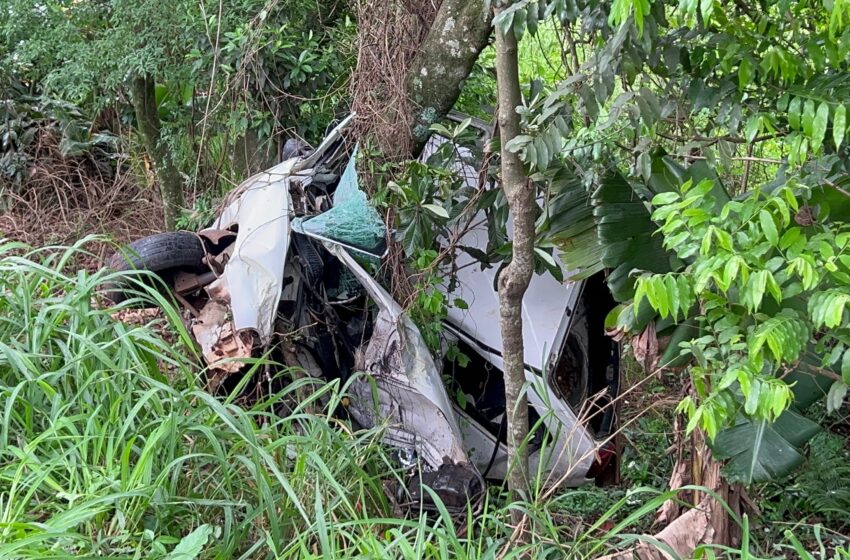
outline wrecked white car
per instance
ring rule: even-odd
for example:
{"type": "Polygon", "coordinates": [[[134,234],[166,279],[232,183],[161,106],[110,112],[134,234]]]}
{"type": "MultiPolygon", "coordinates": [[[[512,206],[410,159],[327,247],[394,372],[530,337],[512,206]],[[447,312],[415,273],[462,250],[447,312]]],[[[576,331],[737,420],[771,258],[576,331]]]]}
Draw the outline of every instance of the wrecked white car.
{"type": "MultiPolygon", "coordinates": [[[[420,480],[435,490],[447,506],[459,508],[483,489],[483,479],[504,479],[510,462],[505,449],[506,422],[495,268],[463,265],[477,264],[467,252],[458,255],[451,297],[468,301],[468,308],[451,308],[444,326],[445,348],[456,344],[469,359],[461,362],[430,353],[417,328],[373,275],[387,246],[384,223],[358,186],[353,146],[343,136],[350,117],[337,126],[317,149],[305,153],[296,147],[292,158],[251,178],[232,192],[213,226],[197,233],[177,232],[156,235],[136,241],[109,261],[112,269],[148,269],[162,278],[192,315],[191,329],[219,383],[244,366],[240,361],[274,347],[277,360],[317,378],[349,380],[347,416],[362,427],[383,426],[385,442],[397,449],[400,463],[416,471],[408,490],[414,499],[422,498],[420,480]]],[[[601,475],[611,461],[613,446],[608,440],[614,424],[614,404],[619,382],[619,347],[604,335],[603,320],[614,304],[601,277],[563,283],[548,275],[536,275],[526,296],[523,310],[526,374],[529,385],[532,472],[544,473],[549,484],[579,486],[601,475]]],[[[487,230],[484,226],[464,232],[464,246],[486,248],[487,230]]],[[[126,285],[112,287],[113,300],[125,297],[126,285]]],[[[458,174],[478,175],[458,159],[458,174]]],[[[434,138],[425,155],[444,139],[434,138]]]]}

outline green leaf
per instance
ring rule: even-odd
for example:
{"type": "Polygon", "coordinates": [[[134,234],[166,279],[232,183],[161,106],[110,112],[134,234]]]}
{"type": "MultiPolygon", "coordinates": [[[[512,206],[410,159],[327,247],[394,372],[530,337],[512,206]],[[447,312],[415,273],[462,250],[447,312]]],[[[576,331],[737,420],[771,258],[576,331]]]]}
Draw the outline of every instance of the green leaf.
{"type": "Polygon", "coordinates": [[[850,295],[839,289],[831,289],[822,292],[818,292],[811,296],[808,302],[808,311],[813,323],[816,328],[820,328],[824,326],[832,329],[837,328],[841,323],[843,319],[845,309],[850,301],[850,295]]]}
{"type": "Polygon", "coordinates": [[[449,219],[449,215],[447,211],[443,207],[436,204],[424,204],[422,207],[427,210],[431,213],[438,217],[445,219],[449,219]]]}
{"type": "Polygon", "coordinates": [[[727,290],[731,286],[736,279],[740,268],[740,265],[743,260],[739,255],[733,255],[726,263],[723,274],[724,284],[727,290]]]}
{"type": "Polygon", "coordinates": [[[664,276],[664,285],[666,289],[666,292],[670,302],[670,314],[674,322],[678,320],[678,315],[682,305],[680,298],[679,288],[675,276],[669,274],[664,276]]]}
{"type": "Polygon", "coordinates": [[[756,356],[766,342],[775,362],[795,362],[798,358],[809,339],[810,334],[805,324],[791,313],[784,313],[768,319],[756,329],[749,345],[751,355],[756,356]]]}
{"type": "Polygon", "coordinates": [[[836,381],[831,386],[827,395],[826,402],[826,408],[828,413],[834,412],[840,409],[844,401],[849,386],[844,381],[836,381]]]}
{"type": "Polygon", "coordinates": [[[778,245],[779,237],[778,232],[772,216],[767,210],[762,209],[759,214],[759,218],[763,233],[769,242],[774,246],[778,245]]]}
{"type": "Polygon", "coordinates": [[[814,128],[813,126],[815,115],[815,108],[813,100],[807,99],[805,102],[802,117],[802,124],[803,132],[807,137],[812,137],[814,128]]]}
{"type": "Polygon", "coordinates": [[[813,127],[811,147],[813,152],[818,152],[824,140],[827,128],[829,115],[829,107],[828,103],[824,101],[819,106],[813,122],[813,127]]]}
{"type": "Polygon", "coordinates": [[[767,289],[777,303],[781,303],[783,299],[781,288],[772,273],[768,272],[767,277],[767,289]]]}
{"type": "Polygon", "coordinates": [[[843,104],[839,104],[836,108],[833,120],[833,139],[837,150],[840,150],[846,131],[846,109],[843,104]]]}
{"type": "Polygon", "coordinates": [[[739,83],[739,90],[743,91],[746,87],[752,81],[753,73],[753,65],[749,58],[742,59],[740,64],[738,73],[739,83]]]}
{"type": "MultiPolygon", "coordinates": [[[[527,135],[518,135],[513,137],[510,141],[506,143],[505,148],[509,151],[513,153],[519,152],[522,148],[534,140],[532,137],[527,135]]],[[[432,125],[432,130],[435,125],[432,125]]]]}
{"type": "Polygon", "coordinates": [[[842,358],[841,365],[841,372],[842,378],[844,382],[850,384],[850,347],[844,353],[842,358]]]}
{"type": "Polygon", "coordinates": [[[704,26],[708,24],[713,13],[714,7],[714,0],[700,0],[700,9],[704,24],[704,26]]]}
{"type": "Polygon", "coordinates": [[[675,192],[664,192],[656,195],[652,198],[651,204],[654,206],[660,206],[670,204],[680,199],[680,195],[675,192]]]}
{"type": "Polygon", "coordinates": [[[536,167],[542,171],[546,170],[550,161],[551,154],[550,153],[549,148],[544,138],[540,137],[536,137],[533,144],[537,154],[537,158],[535,162],[536,167]]]}
{"type": "Polygon", "coordinates": [[[551,254],[535,246],[534,250],[535,254],[548,265],[553,268],[559,267],[551,254]]]}
{"type": "Polygon", "coordinates": [[[213,534],[213,529],[207,524],[203,524],[187,535],[180,541],[166,558],[169,560],[194,560],[201,552],[203,548],[207,543],[209,538],[213,534]]]}
{"type": "Polygon", "coordinates": [[[452,134],[450,130],[440,123],[434,123],[430,125],[429,130],[437,133],[445,138],[451,138],[452,134]]]}
{"type": "Polygon", "coordinates": [[[760,270],[752,274],[749,281],[746,285],[743,291],[743,295],[742,299],[748,310],[751,312],[758,310],[760,306],[767,287],[767,275],[769,272],[765,270],[760,270]]]}
{"type": "Polygon", "coordinates": [[[748,143],[752,143],[759,131],[761,119],[759,115],[753,115],[748,119],[745,130],[745,137],[748,143]]]}
{"type": "Polygon", "coordinates": [[[802,102],[799,97],[794,97],[789,104],[788,115],[789,126],[794,130],[798,130],[801,125],[801,108],[802,102]]]}
{"type": "Polygon", "coordinates": [[[758,405],[761,387],[761,382],[757,379],[753,379],[746,397],[744,409],[747,414],[751,416],[757,412],[758,405]]]}
{"type": "Polygon", "coordinates": [[[821,430],[819,426],[793,410],[789,409],[782,413],[775,422],[771,424],[765,420],[751,420],[742,416],[737,419],[735,426],[721,431],[711,445],[716,460],[729,460],[724,471],[732,480],[746,484],[769,480],[787,475],[803,462],[804,457],[799,448],[821,430]]]}

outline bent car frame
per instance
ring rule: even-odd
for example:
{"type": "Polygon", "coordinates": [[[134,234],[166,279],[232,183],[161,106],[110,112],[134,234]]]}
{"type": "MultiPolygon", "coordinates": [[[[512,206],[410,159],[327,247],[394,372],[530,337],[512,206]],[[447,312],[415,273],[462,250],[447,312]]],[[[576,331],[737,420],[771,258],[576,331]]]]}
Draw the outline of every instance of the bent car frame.
{"type": "MultiPolygon", "coordinates": [[[[434,489],[448,507],[461,508],[483,489],[484,479],[504,480],[511,463],[506,450],[506,418],[495,267],[481,266],[469,252],[457,253],[453,285],[443,290],[468,304],[450,308],[443,326],[442,352],[428,349],[418,328],[375,276],[387,247],[384,223],[359,188],[354,164],[356,148],[344,136],[352,117],[343,120],[314,151],[294,149],[294,156],[252,177],[230,193],[213,225],[199,232],[168,232],[139,240],[114,255],[108,265],[114,269],[146,269],[160,276],[188,311],[191,330],[209,364],[214,385],[245,367],[241,361],[272,347],[279,362],[315,378],[340,379],[347,383],[348,404],[341,413],[361,427],[382,426],[384,442],[396,449],[399,463],[412,471],[407,497],[423,500],[422,482],[434,489]],[[455,347],[467,358],[463,360],[450,359],[448,348],[455,347]]],[[[619,390],[619,347],[604,333],[604,317],[614,304],[601,277],[562,282],[549,275],[535,275],[522,306],[530,423],[530,470],[544,475],[548,484],[578,486],[599,477],[613,462],[614,401],[619,390]]],[[[492,184],[479,185],[476,168],[459,156],[454,169],[472,187],[490,189],[492,184]]],[[[487,224],[463,231],[462,245],[486,249],[487,224]]],[[[111,286],[111,298],[121,300],[130,291],[126,285],[111,286]]],[[[446,139],[434,136],[422,156],[426,158],[446,139]]]]}

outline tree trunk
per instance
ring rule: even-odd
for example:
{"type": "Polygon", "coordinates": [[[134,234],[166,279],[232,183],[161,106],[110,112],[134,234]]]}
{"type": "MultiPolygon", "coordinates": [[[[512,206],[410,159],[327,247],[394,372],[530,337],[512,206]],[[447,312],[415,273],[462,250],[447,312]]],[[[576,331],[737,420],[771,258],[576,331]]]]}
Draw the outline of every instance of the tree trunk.
{"type": "MultiPolygon", "coordinates": [[[[709,493],[693,491],[678,495],[676,500],[668,500],[658,512],[655,524],[663,528],[641,543],[626,550],[600,557],[600,560],[668,560],[671,556],[652,544],[652,539],[666,544],[681,558],[691,558],[697,546],[709,544],[737,547],[741,541],[741,528],[733,522],[726,508],[709,493]],[[689,501],[690,505],[686,507],[682,505],[682,501],[689,501]]],[[[670,490],[676,490],[687,484],[702,486],[711,490],[739,517],[745,512],[746,494],[740,485],[731,485],[721,476],[721,464],[713,458],[704,436],[700,430],[696,430],[685,440],[678,417],[674,426],[679,454],[670,482],[670,490]],[[690,447],[690,459],[685,458],[684,447],[690,447]]]]}
{"type": "Polygon", "coordinates": [[[175,229],[177,218],[184,205],[184,197],[181,177],[167,150],[161,143],[160,126],[153,79],[148,76],[140,76],[133,79],[132,88],[132,98],[139,130],[142,136],[145,147],[153,163],[155,175],[160,189],[164,210],[164,220],[166,229],[171,230],[175,229]]]}
{"type": "Polygon", "coordinates": [[[444,0],[408,72],[407,90],[413,113],[411,129],[413,155],[418,155],[430,135],[429,127],[443,118],[451,110],[460,94],[463,85],[480,53],[487,44],[491,31],[490,15],[480,0],[444,0]]]}
{"type": "Polygon", "coordinates": [[[358,35],[358,61],[352,80],[352,110],[357,113],[359,141],[377,149],[385,160],[399,162],[419,154],[430,133],[430,125],[441,120],[452,108],[480,52],[487,44],[491,31],[489,15],[482,0],[357,0],[358,35]]]}
{"type": "Polygon", "coordinates": [[[241,181],[279,163],[279,150],[276,142],[271,139],[261,140],[257,131],[250,127],[244,134],[236,138],[231,156],[231,160],[235,174],[241,181]]]}
{"type": "MultiPolygon", "coordinates": [[[[534,270],[534,235],[535,207],[533,186],[527,177],[518,155],[504,148],[509,141],[520,133],[520,123],[516,108],[521,104],[517,52],[517,41],[512,31],[505,34],[496,25],[496,62],[498,105],[498,121],[501,133],[501,180],[513,221],[513,242],[511,262],[502,271],[498,280],[501,330],[502,334],[506,401],[506,413],[508,417],[508,455],[513,460],[508,477],[509,489],[514,499],[528,496],[528,455],[524,441],[528,431],[528,410],[527,399],[522,389],[525,381],[522,315],[522,302],[534,270]]],[[[518,522],[522,514],[516,510],[514,522],[518,522]]]]}

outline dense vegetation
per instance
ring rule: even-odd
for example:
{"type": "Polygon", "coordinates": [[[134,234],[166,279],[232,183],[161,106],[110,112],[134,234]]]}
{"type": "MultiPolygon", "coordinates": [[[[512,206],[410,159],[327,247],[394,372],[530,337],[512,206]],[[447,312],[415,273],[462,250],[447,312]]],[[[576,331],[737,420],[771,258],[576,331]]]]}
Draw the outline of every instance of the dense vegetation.
{"type": "MultiPolygon", "coordinates": [[[[20,244],[0,246],[0,287],[3,291],[0,347],[3,408],[0,416],[2,503],[0,554],[4,558],[114,557],[119,558],[355,558],[474,558],[551,557],[596,558],[613,546],[631,543],[630,533],[648,525],[656,508],[676,493],[661,491],[666,480],[649,470],[653,461],[663,461],[665,420],[647,418],[627,433],[636,439],[633,456],[626,455],[626,477],[634,485],[629,492],[596,489],[567,491],[552,496],[539,486],[526,503],[506,504],[494,488],[480,510],[471,511],[460,526],[447,512],[398,518],[398,507],[384,494],[384,486],[396,481],[392,456],[380,443],[380,431],[352,432],[332,421],[330,413],[345,388],[320,384],[309,401],[296,401],[297,384],[248,404],[209,395],[192,344],[176,309],[153,290],[144,290],[139,297],[155,299],[162,312],[153,317],[134,308],[132,300],[109,310],[98,305],[97,287],[109,279],[106,272],[74,272],[68,268],[85,244],[73,248],[22,253],[20,244]],[[536,522],[528,547],[516,547],[506,513],[519,507],[536,522]],[[578,530],[573,525],[580,514],[588,516],[578,530]]],[[[803,512],[841,528],[848,500],[846,453],[841,441],[819,444],[814,465],[799,476],[789,496],[787,483],[763,490],[781,496],[765,514],[778,521],[803,512]]],[[[802,520],[772,530],[762,538],[753,533],[749,546],[769,556],[793,549],[795,538],[832,547],[839,541],[829,529],[819,529],[815,540],[802,520]]]]}
{"type": "MultiPolygon", "coordinates": [[[[518,157],[533,231],[528,256],[537,274],[582,278],[604,270],[617,306],[606,326],[632,353],[623,408],[622,482],[615,488],[552,491],[535,483],[520,497],[491,487],[483,505],[462,519],[416,512],[405,516],[384,490],[401,479],[391,453],[380,444],[380,430],[355,431],[332,415],[346,387],[314,384],[309,402],[298,402],[304,380],[250,399],[209,395],[202,363],[176,308],[158,293],[144,288],[139,297],[162,309],[155,315],[135,311],[131,301],[110,309],[96,291],[111,273],[97,269],[108,244],[99,237],[69,249],[4,243],[0,254],[0,557],[102,556],[143,558],[434,557],[594,557],[647,540],[655,511],[670,498],[695,499],[681,478],[703,485],[713,462],[692,460],[702,448],[723,465],[722,493],[744,484],[757,506],[729,516],[744,538],[732,548],[704,546],[694,556],[850,558],[847,541],[850,486],[846,393],[850,384],[850,123],[850,2],[816,0],[744,2],[632,0],[519,0],[483,2],[502,42],[518,40],[518,128],[484,144],[469,123],[434,122],[431,128],[466,148],[488,176],[500,181],[499,147],[518,157]],[[512,523],[525,518],[529,532],[518,536],[512,523]]],[[[284,140],[297,136],[314,145],[364,92],[355,68],[375,39],[366,33],[370,3],[295,0],[177,1],[166,8],[157,0],[10,0],[0,7],[0,234],[35,245],[70,244],[94,231],[125,240],[165,228],[195,229],[209,222],[222,196],[242,179],[278,161],[284,140]]],[[[384,153],[366,135],[363,150],[372,200],[385,213],[410,276],[403,301],[434,349],[450,302],[438,288],[451,280],[451,254],[439,244],[473,207],[489,212],[489,250],[473,255],[490,266],[518,262],[507,219],[521,214],[500,190],[470,204],[449,156],[440,152],[426,164],[384,153]]],[[[496,121],[502,54],[489,45],[457,79],[463,86],[455,108],[488,122],[496,121]]],[[[436,43],[426,27],[436,17],[430,3],[388,1],[409,51],[379,50],[388,68],[403,74],[436,43]]],[[[421,120],[423,106],[413,106],[403,132],[421,120]]],[[[259,360],[242,379],[243,387],[266,362],[259,360]]]]}

